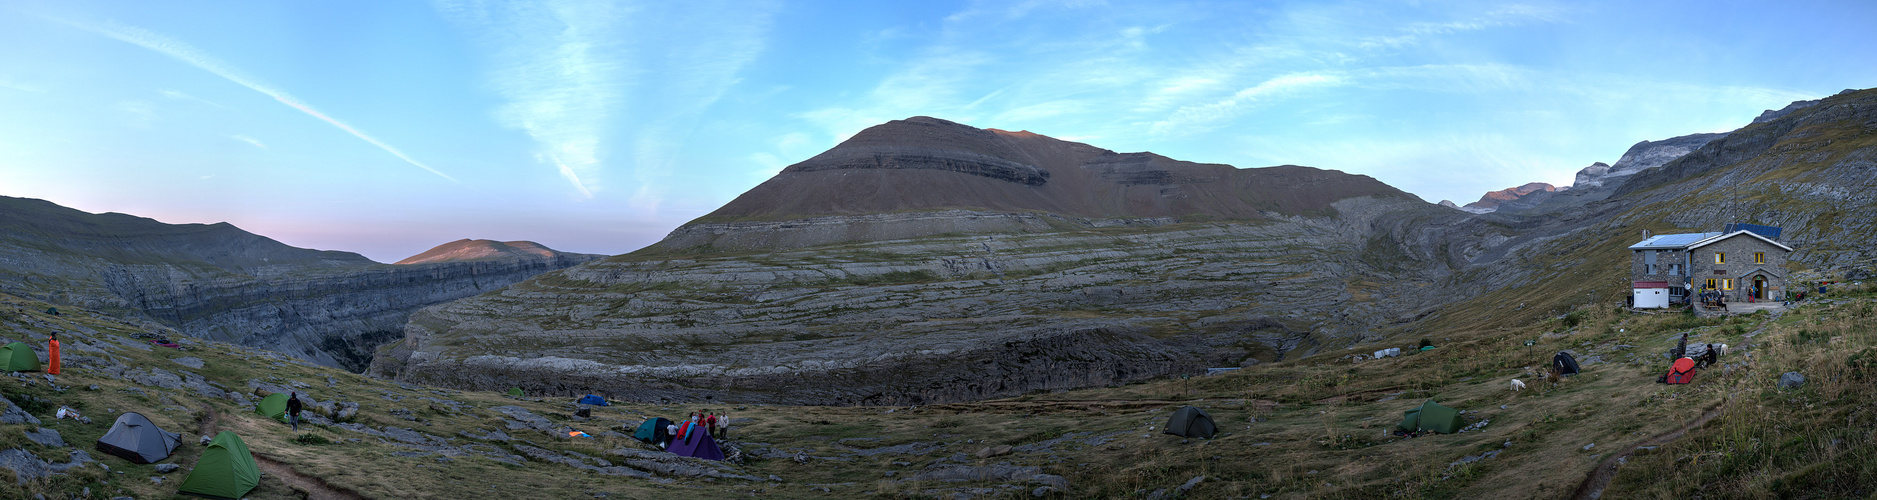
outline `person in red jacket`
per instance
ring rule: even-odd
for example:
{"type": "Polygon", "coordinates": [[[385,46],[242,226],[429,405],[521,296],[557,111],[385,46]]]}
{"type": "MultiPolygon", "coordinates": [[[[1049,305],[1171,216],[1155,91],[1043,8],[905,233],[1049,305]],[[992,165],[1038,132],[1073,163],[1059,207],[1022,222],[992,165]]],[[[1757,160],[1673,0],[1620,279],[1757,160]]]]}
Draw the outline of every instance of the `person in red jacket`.
{"type": "Polygon", "coordinates": [[[718,416],[713,412],[709,412],[703,419],[709,434],[715,438],[718,434],[718,416]]]}
{"type": "Polygon", "coordinates": [[[60,371],[61,358],[60,353],[60,344],[56,337],[57,333],[52,333],[49,338],[48,353],[49,351],[49,359],[46,373],[54,375],[58,375],[60,371]]]}

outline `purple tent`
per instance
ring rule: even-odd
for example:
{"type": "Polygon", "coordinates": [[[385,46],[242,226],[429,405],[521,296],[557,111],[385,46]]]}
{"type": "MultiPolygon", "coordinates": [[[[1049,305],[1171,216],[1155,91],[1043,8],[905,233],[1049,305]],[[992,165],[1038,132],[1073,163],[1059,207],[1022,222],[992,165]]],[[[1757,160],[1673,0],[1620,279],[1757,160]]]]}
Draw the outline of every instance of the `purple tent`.
{"type": "Polygon", "coordinates": [[[682,438],[674,438],[666,451],[679,455],[719,461],[725,458],[724,454],[707,431],[702,425],[696,425],[682,438]]]}

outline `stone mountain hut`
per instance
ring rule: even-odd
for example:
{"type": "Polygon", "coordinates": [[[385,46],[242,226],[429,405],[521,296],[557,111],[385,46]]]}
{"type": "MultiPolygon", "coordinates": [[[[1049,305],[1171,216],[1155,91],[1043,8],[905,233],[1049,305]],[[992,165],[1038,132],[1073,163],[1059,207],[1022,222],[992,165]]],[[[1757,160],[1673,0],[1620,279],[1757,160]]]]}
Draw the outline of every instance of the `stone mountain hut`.
{"type": "Polygon", "coordinates": [[[1631,268],[1633,306],[1639,308],[1661,308],[1689,302],[1690,297],[1713,291],[1729,302],[1778,300],[1787,289],[1785,264],[1788,255],[1794,249],[1778,241],[1781,228],[1748,224],[1728,224],[1723,232],[1647,235],[1643,241],[1628,247],[1632,251],[1631,268]]]}

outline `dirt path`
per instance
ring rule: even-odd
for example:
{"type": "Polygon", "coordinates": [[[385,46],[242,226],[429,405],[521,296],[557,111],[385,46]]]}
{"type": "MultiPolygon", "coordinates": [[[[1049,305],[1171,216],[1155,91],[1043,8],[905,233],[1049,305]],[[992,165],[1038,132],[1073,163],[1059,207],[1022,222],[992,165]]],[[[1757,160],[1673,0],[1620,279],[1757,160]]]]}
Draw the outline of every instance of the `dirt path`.
{"type": "Polygon", "coordinates": [[[1632,445],[1600,462],[1587,476],[1570,498],[1577,500],[1587,500],[1599,498],[1604,490],[1615,477],[1620,460],[1630,455],[1641,447],[1650,446],[1660,446],[1678,439],[1691,430],[1699,427],[1719,416],[1724,408],[1723,404],[1709,410],[1693,421],[1677,429],[1657,435],[1632,445]]]}
{"type": "MultiPolygon", "coordinates": [[[[306,493],[309,500],[366,500],[363,496],[351,491],[333,486],[319,478],[301,474],[285,464],[250,450],[250,454],[254,458],[259,469],[265,474],[278,478],[294,489],[306,493]]],[[[213,407],[205,404],[201,406],[206,412],[197,420],[203,434],[212,436],[217,433],[218,415],[213,407]]]]}

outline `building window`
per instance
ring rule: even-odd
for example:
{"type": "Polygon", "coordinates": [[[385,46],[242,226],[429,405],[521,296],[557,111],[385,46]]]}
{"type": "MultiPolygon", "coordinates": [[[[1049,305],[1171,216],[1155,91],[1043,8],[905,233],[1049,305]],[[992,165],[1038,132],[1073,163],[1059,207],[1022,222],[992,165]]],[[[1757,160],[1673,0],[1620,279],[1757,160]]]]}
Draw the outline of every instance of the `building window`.
{"type": "Polygon", "coordinates": [[[1679,286],[1675,286],[1670,288],[1670,295],[1673,297],[1681,297],[1687,295],[1687,290],[1684,288],[1679,286]]]}
{"type": "Polygon", "coordinates": [[[1715,264],[1726,264],[1726,256],[1724,252],[1715,252],[1715,264]]]}
{"type": "Polygon", "coordinates": [[[1705,281],[1705,289],[1715,289],[1717,280],[1710,278],[1705,281]]]}
{"type": "Polygon", "coordinates": [[[1734,279],[1721,279],[1722,290],[1734,290],[1734,279]]]}
{"type": "Polygon", "coordinates": [[[1681,264],[1668,264],[1667,266],[1668,274],[1674,276],[1681,275],[1681,264]]]}
{"type": "Polygon", "coordinates": [[[1765,264],[1765,256],[1764,252],[1754,252],[1754,264],[1765,264]]]}

